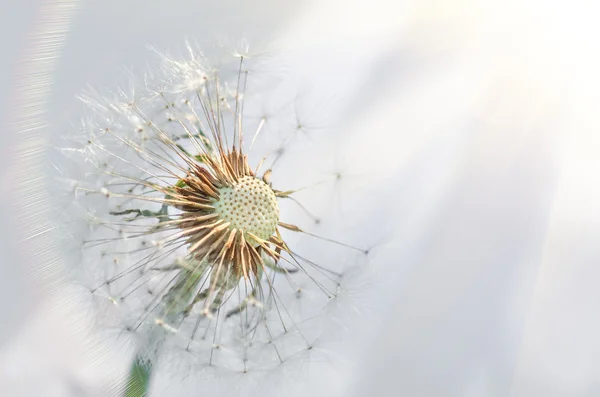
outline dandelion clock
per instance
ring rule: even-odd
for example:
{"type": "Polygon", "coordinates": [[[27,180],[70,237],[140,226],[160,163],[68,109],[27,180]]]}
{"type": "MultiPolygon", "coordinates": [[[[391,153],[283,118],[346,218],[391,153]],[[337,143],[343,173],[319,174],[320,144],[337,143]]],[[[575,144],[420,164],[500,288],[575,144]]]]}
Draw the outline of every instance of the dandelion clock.
{"type": "MultiPolygon", "coordinates": [[[[331,379],[317,390],[339,390],[342,382],[335,369],[346,366],[340,348],[363,323],[361,295],[369,289],[372,252],[378,238],[361,226],[374,209],[363,204],[369,198],[367,175],[347,160],[358,152],[342,151],[344,139],[341,110],[350,105],[364,61],[306,66],[311,50],[291,50],[273,34],[286,19],[287,13],[241,17],[242,7],[229,13],[222,9],[211,11],[222,16],[220,23],[198,24],[198,19],[170,7],[159,7],[138,20],[127,18],[117,4],[68,8],[72,19],[65,21],[65,45],[45,120],[51,128],[39,143],[45,152],[42,174],[50,177],[46,188],[51,206],[38,219],[52,223],[51,246],[61,260],[47,260],[39,281],[46,304],[58,311],[40,324],[56,333],[56,363],[61,362],[58,379],[77,395],[186,395],[202,391],[219,395],[294,395],[310,389],[310,379],[331,379]],[[154,15],[160,15],[168,35],[158,34],[154,15]],[[224,32],[221,28],[228,18],[241,24],[224,32]],[[117,36],[108,27],[121,22],[126,28],[117,36]],[[259,30],[250,27],[257,19],[265,22],[259,30]],[[341,75],[334,72],[343,63],[347,69],[341,75]]],[[[353,52],[338,48],[341,55],[353,52]]]]}
{"type": "MultiPolygon", "coordinates": [[[[66,177],[75,200],[71,208],[87,225],[88,230],[73,237],[82,236],[78,277],[94,299],[99,325],[115,327],[117,340],[130,348],[134,356],[127,394],[144,387],[154,369],[183,371],[186,376],[219,378],[240,377],[285,370],[289,362],[301,362],[318,354],[312,351],[318,343],[322,319],[332,315],[327,309],[343,291],[345,272],[365,265],[368,250],[316,232],[322,220],[308,210],[295,193],[328,184],[335,185],[340,174],[324,175],[321,181],[297,188],[277,185],[276,181],[286,182],[285,174],[275,179],[279,157],[285,156],[283,149],[301,133],[298,128],[285,129],[285,109],[268,121],[265,116],[255,118],[253,131],[249,135],[247,115],[252,113],[251,101],[264,98],[269,92],[253,97],[250,88],[273,85],[252,81],[252,58],[244,52],[231,55],[234,73],[227,78],[227,58],[216,68],[196,49],[189,47],[185,58],[177,59],[162,54],[158,74],[147,75],[141,88],[134,87],[130,94],[120,90],[111,98],[93,91],[81,97],[90,110],[73,145],[59,149],[71,160],[71,169],[80,172],[81,179],[66,177]],[[280,208],[279,201],[287,201],[301,211],[310,231],[285,220],[287,206],[280,208]],[[336,252],[336,258],[323,263],[317,254],[324,244],[336,252]],[[269,122],[276,126],[276,140],[259,144],[269,122]],[[305,253],[294,247],[294,234],[307,238],[305,253]],[[272,145],[271,149],[261,154],[257,148],[272,145]]],[[[297,166],[308,167],[306,160],[297,166]]],[[[271,95],[286,96],[275,91],[271,95]]]]}

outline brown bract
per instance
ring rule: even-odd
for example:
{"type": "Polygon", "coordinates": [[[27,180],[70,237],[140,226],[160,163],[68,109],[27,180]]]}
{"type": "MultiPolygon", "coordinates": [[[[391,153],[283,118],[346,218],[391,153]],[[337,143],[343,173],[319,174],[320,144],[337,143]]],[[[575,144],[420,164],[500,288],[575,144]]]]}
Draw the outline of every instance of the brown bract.
{"type": "Polygon", "coordinates": [[[192,163],[188,172],[178,185],[173,187],[172,197],[179,203],[174,206],[181,210],[179,227],[188,247],[188,254],[199,263],[207,263],[211,270],[211,279],[209,288],[213,291],[221,289],[227,290],[236,287],[242,277],[252,283],[266,267],[265,258],[271,258],[275,264],[279,261],[281,250],[288,250],[275,224],[271,236],[257,235],[262,223],[270,221],[256,210],[262,205],[265,212],[271,211],[278,217],[279,212],[275,199],[276,194],[267,183],[256,177],[244,154],[234,148],[230,151],[221,153],[217,156],[206,156],[202,158],[203,164],[192,163]],[[227,212],[228,217],[216,211],[217,204],[223,201],[223,195],[231,195],[230,191],[234,188],[238,192],[246,193],[239,201],[233,198],[234,204],[227,212]],[[274,200],[261,199],[258,194],[267,188],[274,200]],[[237,228],[240,222],[231,221],[239,216],[245,224],[252,225],[249,229],[237,228]],[[251,219],[258,215],[261,219],[251,219]]]}

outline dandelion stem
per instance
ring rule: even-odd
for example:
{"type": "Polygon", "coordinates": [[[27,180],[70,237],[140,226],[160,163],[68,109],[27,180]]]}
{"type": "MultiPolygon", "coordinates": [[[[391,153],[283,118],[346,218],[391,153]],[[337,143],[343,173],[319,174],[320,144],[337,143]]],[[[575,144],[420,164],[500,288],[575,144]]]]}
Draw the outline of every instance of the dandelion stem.
{"type": "MultiPolygon", "coordinates": [[[[162,300],[163,309],[162,310],[166,320],[170,322],[174,322],[184,314],[187,302],[191,300],[193,292],[201,279],[202,272],[198,272],[200,264],[195,269],[191,270],[185,269],[179,274],[175,284],[162,300]]],[[[153,366],[152,360],[148,355],[144,356],[142,352],[139,352],[133,361],[127,382],[125,392],[123,397],[147,397],[148,395],[151,374],[153,366]]],[[[163,330],[155,329],[153,336],[160,339],[156,334],[163,334],[163,330]]],[[[155,354],[158,354],[159,348],[156,348],[155,354]]]]}
{"type": "Polygon", "coordinates": [[[134,360],[129,375],[124,395],[124,397],[146,397],[148,394],[150,379],[152,368],[152,362],[138,355],[134,360]]]}

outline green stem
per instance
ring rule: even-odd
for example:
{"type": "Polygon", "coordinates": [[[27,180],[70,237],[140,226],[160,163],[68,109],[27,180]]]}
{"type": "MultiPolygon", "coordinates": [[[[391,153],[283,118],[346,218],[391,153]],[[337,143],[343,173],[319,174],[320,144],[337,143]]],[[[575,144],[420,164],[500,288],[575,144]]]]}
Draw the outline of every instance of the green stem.
{"type": "MultiPolygon", "coordinates": [[[[197,285],[201,280],[204,271],[207,267],[199,265],[192,269],[182,269],[175,284],[168,292],[163,299],[162,303],[164,312],[163,314],[167,320],[173,323],[182,316],[186,309],[187,305],[192,299],[197,285]]],[[[137,354],[132,364],[126,388],[123,397],[147,397],[149,392],[150,378],[152,370],[153,364],[151,359],[137,354]]],[[[164,336],[162,329],[155,328],[150,335],[150,339],[154,341],[159,340],[164,336]]],[[[155,353],[159,351],[157,346],[155,353]]]]}
{"type": "Polygon", "coordinates": [[[149,361],[138,356],[136,356],[131,368],[124,395],[124,397],[147,397],[149,388],[151,371],[152,371],[152,363],[149,361]]]}

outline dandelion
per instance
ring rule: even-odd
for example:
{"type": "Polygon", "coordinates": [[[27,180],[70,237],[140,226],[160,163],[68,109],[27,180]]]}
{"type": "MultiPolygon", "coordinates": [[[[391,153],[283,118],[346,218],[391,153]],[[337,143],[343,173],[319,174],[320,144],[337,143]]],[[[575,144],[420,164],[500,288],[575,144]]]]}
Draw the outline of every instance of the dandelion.
{"type": "MultiPolygon", "coordinates": [[[[115,326],[134,341],[134,363],[126,394],[141,395],[148,387],[148,378],[155,368],[184,367],[198,372],[225,371],[236,375],[276,368],[313,349],[319,334],[313,323],[323,315],[325,306],[341,294],[344,272],[367,254],[366,250],[306,230],[287,220],[280,203],[285,200],[297,206],[315,226],[320,221],[294,196],[306,187],[275,186],[273,167],[296,131],[277,131],[282,139],[252,161],[253,148],[270,143],[265,135],[266,117],[253,118],[252,135],[246,137],[251,69],[246,51],[213,68],[200,52],[190,49],[185,61],[162,55],[162,73],[146,76],[143,91],[120,92],[108,98],[91,91],[82,98],[91,112],[83,124],[84,142],[62,150],[75,160],[72,172],[81,172],[80,178],[71,177],[76,206],[90,229],[83,243],[79,276],[99,304],[96,310],[106,314],[103,326],[115,326]],[[301,236],[342,249],[334,263],[322,263],[309,251],[300,253],[284,235],[301,236]],[[230,75],[225,71],[235,62],[230,75]]],[[[340,175],[332,175],[333,183],[340,175]]]]}

